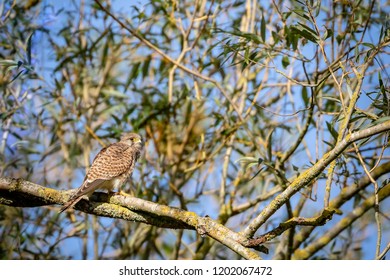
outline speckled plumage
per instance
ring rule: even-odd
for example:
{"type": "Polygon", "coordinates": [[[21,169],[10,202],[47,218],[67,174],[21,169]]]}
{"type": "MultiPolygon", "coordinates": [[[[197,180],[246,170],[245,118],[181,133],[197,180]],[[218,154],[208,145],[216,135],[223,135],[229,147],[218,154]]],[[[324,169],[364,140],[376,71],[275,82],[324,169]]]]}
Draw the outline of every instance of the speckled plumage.
{"type": "Polygon", "coordinates": [[[136,162],[140,156],[143,148],[142,138],[136,133],[123,134],[120,141],[112,144],[102,149],[95,157],[92,164],[85,177],[83,183],[76,192],[76,193],[72,195],[68,202],[61,208],[60,213],[74,206],[85,195],[90,196],[96,189],[106,189],[110,191],[116,188],[120,188],[126,181],[133,171],[136,162]]]}

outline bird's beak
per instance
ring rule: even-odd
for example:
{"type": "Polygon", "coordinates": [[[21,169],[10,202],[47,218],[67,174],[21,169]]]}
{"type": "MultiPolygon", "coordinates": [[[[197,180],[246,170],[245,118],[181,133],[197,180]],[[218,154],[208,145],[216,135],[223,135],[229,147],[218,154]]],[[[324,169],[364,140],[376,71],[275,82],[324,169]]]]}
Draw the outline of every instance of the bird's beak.
{"type": "Polygon", "coordinates": [[[142,141],[142,139],[141,138],[137,138],[137,140],[136,138],[134,142],[137,143],[141,143],[142,141]]]}

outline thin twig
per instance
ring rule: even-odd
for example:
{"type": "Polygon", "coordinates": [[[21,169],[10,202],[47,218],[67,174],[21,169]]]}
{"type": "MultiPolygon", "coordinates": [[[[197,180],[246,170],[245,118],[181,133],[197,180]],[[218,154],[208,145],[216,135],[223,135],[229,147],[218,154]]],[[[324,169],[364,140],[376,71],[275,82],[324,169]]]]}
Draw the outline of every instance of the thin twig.
{"type": "Polygon", "coordinates": [[[376,252],[376,257],[378,257],[380,253],[381,238],[382,236],[381,224],[379,212],[379,202],[378,193],[379,189],[377,181],[373,178],[365,163],[356,143],[353,143],[354,148],[360,162],[363,168],[366,175],[367,175],[371,182],[374,186],[374,191],[375,201],[374,205],[375,217],[377,228],[377,233],[376,252]]]}
{"type": "Polygon", "coordinates": [[[390,249],[390,242],[389,242],[386,247],[380,255],[379,256],[378,255],[376,259],[379,260],[383,260],[385,256],[390,249]]]}

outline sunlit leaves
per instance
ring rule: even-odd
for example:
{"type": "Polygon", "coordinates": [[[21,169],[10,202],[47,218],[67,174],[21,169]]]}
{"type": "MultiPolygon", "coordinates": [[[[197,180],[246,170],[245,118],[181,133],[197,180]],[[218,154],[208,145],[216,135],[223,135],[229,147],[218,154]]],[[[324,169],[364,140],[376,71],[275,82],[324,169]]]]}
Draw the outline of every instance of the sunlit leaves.
{"type": "Polygon", "coordinates": [[[261,25],[261,37],[263,42],[266,42],[266,22],[264,16],[264,12],[262,15],[261,23],[260,27],[261,25]]]}
{"type": "Polygon", "coordinates": [[[282,64],[283,68],[287,68],[290,64],[290,62],[288,56],[283,56],[282,60],[282,64]]]}
{"type": "Polygon", "coordinates": [[[26,50],[27,62],[30,66],[31,64],[31,53],[32,43],[32,39],[33,33],[31,33],[27,38],[26,46],[26,50]]]}
{"type": "Polygon", "coordinates": [[[11,83],[21,76],[29,73],[30,72],[34,71],[34,67],[31,64],[31,49],[32,41],[31,43],[33,33],[31,33],[27,38],[26,45],[25,43],[26,55],[26,61],[20,61],[22,60],[15,61],[7,59],[3,60],[0,60],[0,66],[5,66],[6,73],[7,72],[9,72],[15,69],[17,73],[13,76],[9,83],[11,83]]]}
{"type": "Polygon", "coordinates": [[[246,173],[247,171],[247,170],[254,166],[260,167],[262,163],[264,160],[261,158],[247,157],[243,157],[239,159],[236,161],[242,165],[244,169],[246,173]]]}
{"type": "Polygon", "coordinates": [[[315,31],[306,25],[302,24],[303,23],[298,23],[298,24],[291,26],[291,30],[296,34],[300,35],[302,37],[314,43],[318,43],[319,39],[319,38],[315,31]]]}

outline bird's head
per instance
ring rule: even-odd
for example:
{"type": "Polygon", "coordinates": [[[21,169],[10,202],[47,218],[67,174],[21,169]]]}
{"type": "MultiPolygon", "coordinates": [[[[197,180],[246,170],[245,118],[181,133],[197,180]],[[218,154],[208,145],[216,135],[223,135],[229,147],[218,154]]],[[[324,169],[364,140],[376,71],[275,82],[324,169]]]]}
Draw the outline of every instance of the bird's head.
{"type": "Polygon", "coordinates": [[[144,144],[141,136],[135,133],[125,133],[127,134],[123,134],[120,140],[120,142],[122,142],[130,146],[133,146],[141,149],[142,148],[144,144]]]}

